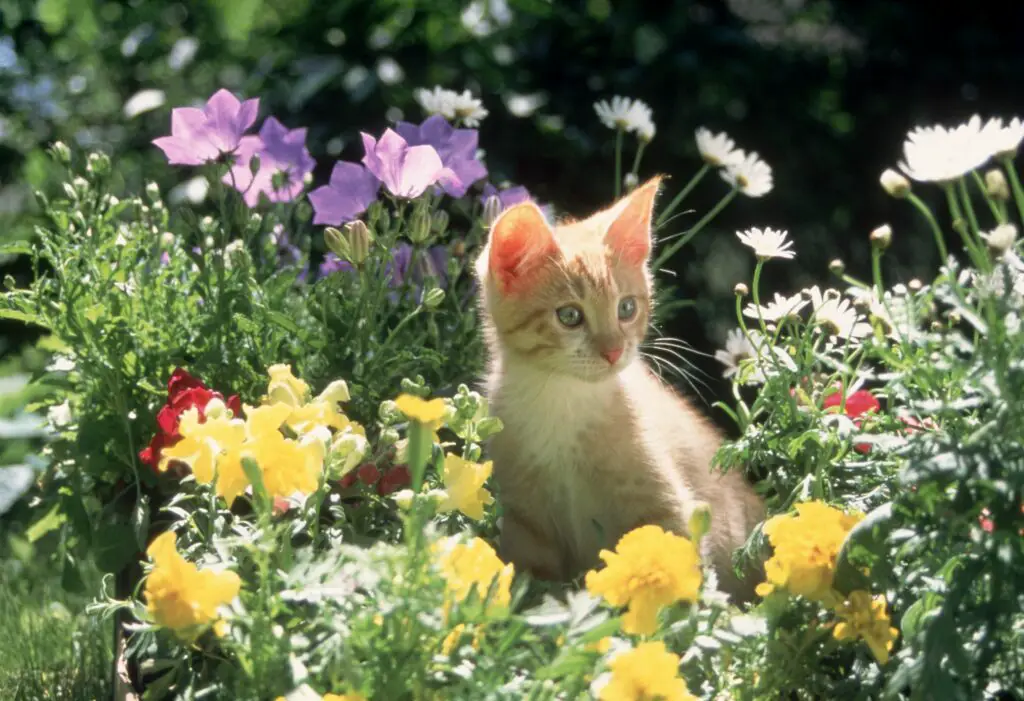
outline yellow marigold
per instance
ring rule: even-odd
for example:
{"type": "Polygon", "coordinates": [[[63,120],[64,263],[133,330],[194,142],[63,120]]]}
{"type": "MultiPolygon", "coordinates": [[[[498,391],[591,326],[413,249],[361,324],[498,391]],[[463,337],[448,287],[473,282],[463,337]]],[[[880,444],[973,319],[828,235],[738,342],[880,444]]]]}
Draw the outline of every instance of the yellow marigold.
{"type": "Polygon", "coordinates": [[[156,623],[173,630],[180,637],[187,640],[193,639],[200,631],[200,627],[218,622],[217,609],[233,600],[239,593],[241,585],[238,575],[229,571],[218,572],[208,569],[199,569],[179,554],[173,532],[166,532],[156,538],[146,551],[154,563],[154,567],[146,579],[144,591],[148,611],[156,623]]]}
{"type": "Polygon", "coordinates": [[[437,398],[429,401],[410,394],[402,394],[394,400],[397,407],[408,419],[424,425],[433,431],[440,427],[443,422],[446,408],[443,399],[437,398]]]}
{"type": "Polygon", "coordinates": [[[688,539],[665,531],[658,526],[648,525],[634,529],[621,538],[614,552],[602,550],[599,555],[606,565],[603,570],[587,572],[585,585],[592,594],[603,597],[612,606],[629,606],[623,619],[623,629],[628,633],[646,635],[654,633],[657,628],[657,616],[661,608],[682,600],[693,602],[698,598],[702,577],[697,549],[688,539]]]}
{"type": "Polygon", "coordinates": [[[484,506],[494,502],[492,495],[483,485],[492,473],[492,462],[478,463],[466,460],[457,455],[447,454],[445,460],[443,471],[443,480],[448,497],[441,503],[439,508],[443,512],[458,510],[474,520],[481,520],[484,515],[484,506]]]}
{"type": "Polygon", "coordinates": [[[846,600],[836,607],[836,612],[843,620],[836,625],[833,631],[834,637],[841,641],[863,638],[875,658],[883,665],[888,661],[890,651],[898,634],[898,630],[892,626],[887,610],[887,603],[884,595],[871,596],[869,592],[858,590],[850,593],[846,600]]]}
{"type": "Polygon", "coordinates": [[[775,550],[765,567],[767,581],[757,586],[757,594],[766,596],[776,589],[784,589],[792,594],[805,596],[810,599],[824,601],[830,599],[836,559],[848,532],[864,517],[861,513],[845,513],[818,500],[795,505],[796,513],[774,516],[765,524],[764,531],[775,550]]]}
{"type": "Polygon", "coordinates": [[[679,657],[667,650],[662,641],[641,643],[634,649],[617,655],[608,663],[611,673],[609,681],[600,689],[598,697],[601,701],[686,701],[698,701],[689,691],[684,680],[678,677],[679,657]]]}
{"type": "Polygon", "coordinates": [[[487,595],[495,579],[498,583],[489,601],[488,612],[504,608],[509,605],[511,597],[511,584],[514,573],[513,565],[504,563],[490,545],[482,539],[475,537],[463,544],[452,538],[444,539],[434,546],[441,572],[447,583],[449,602],[460,602],[466,599],[475,587],[481,598],[487,595]]]}
{"type": "Polygon", "coordinates": [[[309,387],[304,381],[294,376],[290,365],[286,364],[275,364],[268,368],[269,381],[267,394],[264,399],[265,403],[281,403],[295,407],[302,406],[306,401],[309,395],[309,387]]]}

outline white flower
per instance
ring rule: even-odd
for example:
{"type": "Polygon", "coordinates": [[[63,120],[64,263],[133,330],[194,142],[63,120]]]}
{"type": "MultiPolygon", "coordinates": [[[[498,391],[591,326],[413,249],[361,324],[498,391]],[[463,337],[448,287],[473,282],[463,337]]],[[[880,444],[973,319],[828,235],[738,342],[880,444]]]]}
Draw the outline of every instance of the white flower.
{"type": "Polygon", "coordinates": [[[715,135],[708,129],[700,126],[695,133],[695,137],[698,149],[703,160],[708,164],[715,167],[719,167],[742,162],[744,155],[743,151],[735,148],[735,142],[724,132],[715,135]]]}
{"type": "Polygon", "coordinates": [[[47,422],[53,431],[70,425],[72,422],[72,414],[69,401],[65,400],[63,403],[52,406],[47,410],[47,422]]]}
{"type": "Polygon", "coordinates": [[[644,134],[649,134],[653,139],[654,127],[651,108],[641,101],[619,96],[614,96],[611,101],[600,101],[594,104],[595,111],[602,123],[610,129],[636,132],[642,139],[644,134]]]}
{"type": "Polygon", "coordinates": [[[989,233],[982,233],[981,236],[992,250],[997,253],[1004,253],[1011,249],[1017,237],[1017,232],[1016,227],[1012,224],[1004,224],[996,227],[989,233]]]}
{"type": "Polygon", "coordinates": [[[849,300],[842,298],[835,290],[829,290],[823,295],[819,287],[815,286],[809,290],[812,306],[814,310],[813,320],[815,324],[825,328],[829,334],[845,339],[857,339],[865,337],[872,333],[872,328],[869,324],[862,321],[858,313],[852,306],[849,300]]]}
{"type": "Polygon", "coordinates": [[[892,169],[887,169],[880,175],[880,182],[883,188],[891,196],[901,198],[906,197],[909,193],[911,189],[910,183],[903,175],[892,169]]]}
{"type": "Polygon", "coordinates": [[[795,251],[791,250],[792,242],[787,240],[787,231],[775,230],[770,228],[760,229],[755,227],[743,232],[737,232],[738,237],[742,243],[752,249],[760,260],[776,258],[792,259],[795,255],[795,251]]]}
{"type": "Polygon", "coordinates": [[[730,378],[738,372],[741,361],[757,357],[757,351],[741,329],[734,329],[727,334],[725,349],[716,351],[715,358],[725,365],[722,375],[726,378],[730,378]]]}
{"type": "Polygon", "coordinates": [[[739,160],[726,164],[720,175],[725,181],[749,197],[760,197],[771,191],[773,186],[772,170],[759,156],[755,151],[745,155],[739,150],[739,160]]]}
{"type": "Polygon", "coordinates": [[[431,90],[420,88],[415,91],[415,98],[425,112],[431,115],[439,114],[451,121],[458,119],[467,126],[476,127],[489,113],[482,105],[480,100],[473,97],[469,90],[465,90],[462,94],[436,86],[431,90]]]}
{"type": "Polygon", "coordinates": [[[986,148],[993,157],[1013,157],[1016,153],[1021,142],[1024,138],[1024,122],[1017,116],[1004,125],[1002,118],[992,118],[986,123],[981,132],[986,148]]]}
{"type": "Polygon", "coordinates": [[[744,316],[756,319],[762,319],[766,322],[777,322],[783,319],[796,316],[807,303],[799,293],[788,298],[776,292],[774,298],[766,305],[760,306],[750,303],[743,311],[744,316]]]}
{"type": "Polygon", "coordinates": [[[653,139],[656,133],[656,127],[652,119],[649,116],[646,120],[637,125],[635,130],[638,139],[643,142],[650,143],[653,139]]]}
{"type": "Polygon", "coordinates": [[[981,117],[975,115],[968,122],[951,129],[940,126],[918,127],[910,132],[904,144],[904,161],[899,164],[900,169],[912,179],[922,182],[946,182],[954,180],[982,166],[993,155],[988,142],[992,140],[982,133],[981,117]]]}
{"type": "Polygon", "coordinates": [[[908,339],[918,334],[917,322],[913,306],[908,295],[886,291],[884,297],[880,300],[874,288],[868,289],[853,287],[846,291],[854,300],[867,306],[868,317],[871,321],[879,323],[887,336],[895,340],[908,339]]]}

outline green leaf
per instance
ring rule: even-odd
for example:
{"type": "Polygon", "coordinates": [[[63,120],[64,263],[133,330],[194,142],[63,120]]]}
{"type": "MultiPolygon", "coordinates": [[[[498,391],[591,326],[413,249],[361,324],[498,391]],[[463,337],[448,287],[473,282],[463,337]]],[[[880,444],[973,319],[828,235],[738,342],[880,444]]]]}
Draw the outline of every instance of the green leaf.
{"type": "Polygon", "coordinates": [[[132,515],[132,526],[134,531],[136,543],[140,550],[144,550],[148,541],[148,535],[150,520],[149,498],[142,494],[136,505],[132,515]]]}
{"type": "Polygon", "coordinates": [[[31,244],[27,241],[13,241],[1,244],[0,245],[0,258],[7,256],[27,255],[31,254],[33,250],[31,244]]]}
{"type": "Polygon", "coordinates": [[[108,523],[97,529],[95,536],[95,561],[102,571],[116,574],[134,559],[139,549],[136,544],[135,530],[132,525],[121,523],[108,523]]]}
{"type": "Polygon", "coordinates": [[[268,320],[283,329],[295,335],[301,335],[301,329],[291,318],[281,312],[273,311],[268,311],[267,316],[268,320]]]}
{"type": "Polygon", "coordinates": [[[269,504],[270,500],[263,479],[261,470],[257,462],[253,458],[245,457],[242,461],[243,470],[253,487],[254,495],[263,508],[269,508],[269,504]]]}
{"type": "Polygon", "coordinates": [[[90,545],[92,538],[92,523],[84,504],[81,493],[63,486],[60,491],[61,497],[61,505],[66,516],[70,521],[73,530],[82,540],[83,544],[90,545]]]}
{"type": "Polygon", "coordinates": [[[0,308],[0,319],[11,320],[46,327],[45,322],[36,314],[19,310],[0,308]]]}
{"type": "Polygon", "coordinates": [[[61,513],[59,504],[54,504],[52,508],[43,516],[30,526],[26,531],[26,536],[30,543],[34,543],[48,533],[61,526],[65,520],[65,515],[61,513]]]}

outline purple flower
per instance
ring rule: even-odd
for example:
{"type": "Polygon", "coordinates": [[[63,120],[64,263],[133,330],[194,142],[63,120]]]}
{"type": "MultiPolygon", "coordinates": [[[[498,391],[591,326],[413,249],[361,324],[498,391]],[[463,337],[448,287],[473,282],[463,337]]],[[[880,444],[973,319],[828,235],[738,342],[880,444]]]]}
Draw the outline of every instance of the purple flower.
{"type": "Polygon", "coordinates": [[[532,200],[532,197],[526,188],[522,186],[515,186],[499,190],[489,183],[484,186],[481,202],[485,203],[490,196],[498,196],[502,210],[525,201],[532,200]]]}
{"type": "Polygon", "coordinates": [[[229,91],[222,89],[214,94],[203,108],[184,107],[172,109],[171,126],[171,135],[155,139],[152,143],[164,151],[170,164],[181,165],[197,165],[216,160],[223,154],[232,152],[238,147],[243,134],[255,122],[260,100],[256,98],[241,102],[229,91]]]}
{"type": "Polygon", "coordinates": [[[455,129],[442,115],[433,115],[419,125],[401,121],[396,124],[395,130],[410,146],[423,145],[432,146],[438,154],[443,165],[454,173],[457,179],[446,178],[441,180],[441,186],[449,196],[458,198],[464,196],[470,185],[487,176],[487,168],[475,157],[478,144],[478,131],[474,129],[455,129]]]}
{"type": "Polygon", "coordinates": [[[451,170],[444,167],[437,152],[432,146],[426,145],[410,146],[403,137],[391,129],[387,129],[378,141],[366,133],[362,133],[365,154],[363,161],[367,169],[377,177],[394,196],[411,199],[418,197],[430,186],[442,179],[456,181],[457,177],[451,170]]]}
{"type": "Polygon", "coordinates": [[[407,243],[400,243],[392,251],[392,261],[386,265],[385,272],[389,286],[396,288],[401,286],[407,281],[416,288],[421,288],[427,277],[435,277],[438,286],[444,288],[447,284],[447,271],[448,249],[444,246],[433,246],[418,255],[414,267],[412,259],[413,247],[407,243]]]}
{"type": "Polygon", "coordinates": [[[309,195],[309,199],[314,209],[314,224],[338,225],[356,218],[376,199],[381,182],[362,165],[349,162],[337,162],[332,171],[328,184],[315,189],[309,195]]]}
{"type": "Polygon", "coordinates": [[[329,252],[324,258],[319,267],[319,277],[324,277],[337,272],[353,272],[354,268],[351,264],[343,260],[334,254],[329,252]]]}
{"type": "Polygon", "coordinates": [[[303,189],[305,176],[313,170],[315,163],[305,145],[306,128],[289,130],[274,117],[268,117],[261,128],[258,136],[246,136],[241,138],[235,153],[235,164],[222,180],[227,184],[232,185],[241,192],[246,203],[251,207],[257,206],[261,192],[272,202],[284,202],[293,200],[303,189]],[[260,167],[254,176],[251,170],[250,161],[254,155],[259,157],[260,167]]]}

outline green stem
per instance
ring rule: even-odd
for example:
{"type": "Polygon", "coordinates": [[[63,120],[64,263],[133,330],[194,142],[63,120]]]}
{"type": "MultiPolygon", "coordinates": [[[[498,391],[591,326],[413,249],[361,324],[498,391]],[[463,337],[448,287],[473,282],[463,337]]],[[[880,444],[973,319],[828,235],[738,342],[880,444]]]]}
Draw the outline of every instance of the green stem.
{"type": "Polygon", "coordinates": [[[691,229],[687,231],[676,241],[659,255],[653,267],[656,271],[669,259],[698,233],[726,207],[740,190],[734,188],[728,193],[700,220],[691,229]]]}
{"type": "Polygon", "coordinates": [[[621,196],[622,178],[622,149],[624,132],[622,128],[619,128],[616,133],[615,156],[615,186],[614,191],[616,200],[621,196]]]}
{"type": "Polygon", "coordinates": [[[1007,173],[1022,222],[1024,222],[1024,191],[1014,165],[1012,156],[1005,156],[1000,159],[1007,173]]]}
{"type": "Polygon", "coordinates": [[[948,204],[953,221],[953,227],[960,235],[962,239],[966,250],[976,268],[982,271],[986,269],[984,254],[977,251],[962,212],[952,183],[945,183],[945,189],[948,204]]]}
{"type": "Polygon", "coordinates": [[[971,226],[971,232],[975,237],[979,235],[980,230],[977,218],[975,214],[968,190],[967,189],[965,180],[962,177],[958,182],[958,187],[961,199],[963,200],[964,210],[967,216],[967,220],[971,226]]]}
{"type": "Polygon", "coordinates": [[[879,300],[883,300],[883,286],[881,270],[881,258],[883,253],[881,248],[873,245],[871,248],[872,264],[872,273],[874,286],[879,300]]]}
{"type": "Polygon", "coordinates": [[[705,163],[684,187],[665,208],[656,220],[655,228],[662,226],[675,209],[680,205],[685,198],[696,186],[700,182],[710,169],[710,165],[705,163]]]}
{"type": "Polygon", "coordinates": [[[640,141],[633,163],[631,174],[637,177],[642,157],[647,144],[645,141],[640,141]]]}
{"type": "Polygon", "coordinates": [[[759,283],[760,277],[764,264],[764,260],[759,257],[756,264],[752,280],[752,298],[758,314],[758,319],[762,332],[767,334],[767,332],[760,303],[759,290],[759,283]]]}
{"type": "Polygon", "coordinates": [[[936,244],[941,260],[941,264],[945,264],[948,257],[948,250],[944,241],[943,233],[934,216],[926,204],[918,197],[911,192],[907,196],[908,200],[921,212],[928,222],[933,232],[936,244]]]}
{"type": "Polygon", "coordinates": [[[984,180],[980,174],[976,171],[972,171],[972,175],[975,182],[982,194],[985,201],[988,205],[993,216],[999,225],[1006,222],[1006,218],[1005,207],[1000,207],[988,193],[984,180]]]}

